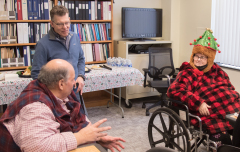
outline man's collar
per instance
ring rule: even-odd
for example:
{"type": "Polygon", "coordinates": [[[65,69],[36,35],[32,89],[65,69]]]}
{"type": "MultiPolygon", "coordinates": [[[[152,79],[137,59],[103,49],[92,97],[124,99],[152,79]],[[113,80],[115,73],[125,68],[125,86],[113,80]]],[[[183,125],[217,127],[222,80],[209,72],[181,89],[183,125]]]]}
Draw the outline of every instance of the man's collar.
{"type": "Polygon", "coordinates": [[[68,97],[63,100],[55,96],[58,102],[63,103],[65,103],[69,101],[68,97]]]}
{"type": "MultiPolygon", "coordinates": [[[[53,27],[52,26],[49,32],[49,38],[55,40],[56,38],[59,39],[63,39],[65,38],[60,37],[60,35],[54,31],[53,27]]],[[[66,38],[70,36],[70,34],[71,36],[70,31],[68,35],[66,38]]],[[[65,39],[65,40],[66,40],[67,39],[65,39]]]]}

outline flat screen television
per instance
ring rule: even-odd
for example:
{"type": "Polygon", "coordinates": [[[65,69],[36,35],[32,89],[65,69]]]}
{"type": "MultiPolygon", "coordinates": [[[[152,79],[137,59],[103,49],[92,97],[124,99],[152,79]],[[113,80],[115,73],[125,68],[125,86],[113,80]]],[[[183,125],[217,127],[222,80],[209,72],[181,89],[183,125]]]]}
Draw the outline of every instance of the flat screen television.
{"type": "Polygon", "coordinates": [[[138,8],[122,7],[122,38],[130,38],[143,40],[146,38],[151,38],[162,37],[162,9],[148,8],[138,8]]]}

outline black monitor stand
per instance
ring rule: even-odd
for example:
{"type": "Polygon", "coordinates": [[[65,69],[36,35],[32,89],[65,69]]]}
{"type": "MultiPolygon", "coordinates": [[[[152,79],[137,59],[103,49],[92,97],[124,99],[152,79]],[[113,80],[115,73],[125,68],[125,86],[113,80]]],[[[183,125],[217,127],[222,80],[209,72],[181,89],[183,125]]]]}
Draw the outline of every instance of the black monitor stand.
{"type": "Polygon", "coordinates": [[[138,38],[136,39],[132,39],[129,41],[157,41],[155,39],[151,39],[143,38],[138,38]]]}

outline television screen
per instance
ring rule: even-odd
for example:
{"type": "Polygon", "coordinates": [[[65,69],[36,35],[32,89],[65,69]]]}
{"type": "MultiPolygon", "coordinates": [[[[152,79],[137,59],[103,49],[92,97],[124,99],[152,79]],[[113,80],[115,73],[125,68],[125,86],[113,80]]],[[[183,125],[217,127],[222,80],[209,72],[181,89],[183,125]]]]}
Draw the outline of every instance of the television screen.
{"type": "Polygon", "coordinates": [[[122,10],[122,38],[145,38],[162,37],[162,9],[146,8],[135,8],[123,7],[122,10]]]}

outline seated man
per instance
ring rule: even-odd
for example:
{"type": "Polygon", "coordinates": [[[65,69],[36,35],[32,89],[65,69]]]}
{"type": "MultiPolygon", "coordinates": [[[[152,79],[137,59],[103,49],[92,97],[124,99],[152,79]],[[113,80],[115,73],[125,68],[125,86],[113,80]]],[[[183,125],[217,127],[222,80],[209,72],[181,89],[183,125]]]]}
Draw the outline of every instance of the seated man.
{"type": "MultiPolygon", "coordinates": [[[[239,93],[235,91],[235,89],[231,83],[228,76],[214,61],[215,55],[218,50],[216,40],[213,36],[211,30],[207,29],[204,34],[194,41],[194,45],[191,57],[190,58],[190,63],[184,62],[180,68],[180,71],[175,80],[170,86],[167,94],[170,98],[181,101],[187,105],[189,109],[191,114],[197,115],[201,118],[203,127],[210,132],[210,140],[217,141],[218,145],[225,144],[231,144],[231,140],[228,131],[232,131],[233,127],[225,119],[226,114],[233,113],[240,110],[240,103],[239,93]]],[[[198,121],[195,119],[191,119],[191,124],[198,126],[198,121]]]]}
{"type": "Polygon", "coordinates": [[[80,145],[97,141],[104,147],[114,151],[114,148],[121,152],[120,148],[124,148],[120,141],[126,142],[121,138],[108,136],[107,133],[101,133],[104,131],[111,129],[111,127],[98,127],[107,120],[103,119],[93,124],[91,124],[85,114],[82,105],[78,101],[72,89],[75,82],[75,73],[71,64],[64,60],[60,59],[50,60],[46,65],[44,65],[41,69],[37,80],[33,80],[22,92],[20,96],[15,101],[10,104],[0,120],[0,151],[5,152],[22,151],[26,152],[30,151],[39,152],[47,151],[52,152],[65,152],[76,148],[80,145]]]}

